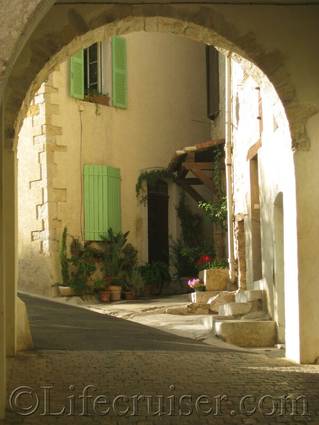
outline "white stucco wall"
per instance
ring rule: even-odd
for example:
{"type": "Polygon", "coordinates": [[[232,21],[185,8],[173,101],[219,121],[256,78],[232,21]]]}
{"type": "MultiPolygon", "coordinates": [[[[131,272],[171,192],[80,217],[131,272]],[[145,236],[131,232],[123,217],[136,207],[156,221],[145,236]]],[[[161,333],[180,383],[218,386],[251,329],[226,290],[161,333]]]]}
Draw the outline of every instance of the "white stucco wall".
{"type": "MultiPolygon", "coordinates": [[[[210,136],[210,122],[206,116],[206,80],[205,49],[204,45],[179,37],[168,34],[152,33],[133,33],[126,36],[127,43],[128,93],[128,108],[124,110],[73,99],[69,94],[69,72],[68,61],[62,64],[52,72],[46,85],[50,93],[48,97],[49,108],[47,113],[48,129],[46,150],[50,152],[49,145],[53,145],[49,159],[49,188],[48,199],[52,202],[48,237],[52,243],[51,253],[57,250],[60,237],[64,226],[68,227],[69,233],[80,238],[83,227],[81,216],[82,204],[81,171],[84,164],[105,164],[120,168],[122,180],[122,230],[130,232],[130,240],[138,250],[141,261],[146,261],[148,256],[147,237],[147,210],[136,200],[135,185],[141,171],[152,167],[166,167],[177,149],[209,140],[210,136]]],[[[21,245],[33,244],[30,239],[29,219],[23,214],[24,204],[32,216],[33,200],[26,192],[23,205],[20,209],[20,228],[24,228],[26,232],[21,233],[21,245]]],[[[19,156],[26,159],[28,154],[37,158],[32,144],[26,135],[30,134],[30,123],[27,118],[21,133],[24,137],[25,142],[19,144],[19,156]]],[[[174,237],[178,231],[178,226],[174,217],[175,209],[178,198],[177,190],[170,189],[170,232],[174,237]]],[[[25,176],[20,172],[20,193],[26,186],[25,176]]],[[[27,161],[20,160],[21,170],[27,167],[27,161]]],[[[37,287],[36,292],[47,292],[48,288],[37,287]]],[[[25,287],[24,279],[20,278],[21,287],[25,287]]]]}
{"type": "MultiPolygon", "coordinates": [[[[232,61],[233,105],[234,185],[235,214],[241,214],[245,216],[247,279],[248,287],[254,288],[252,266],[251,234],[250,175],[247,157],[248,149],[260,139],[258,96],[259,88],[262,102],[262,129],[261,140],[262,146],[258,152],[261,224],[262,272],[263,279],[260,283],[267,293],[269,312],[275,320],[280,322],[280,309],[284,308],[286,317],[286,339],[288,334],[298,333],[299,329],[296,317],[293,313],[298,307],[298,298],[297,281],[298,271],[297,262],[295,174],[293,154],[288,123],[281,103],[275,91],[266,78],[262,81],[255,79],[247,74],[241,65],[232,61]],[[274,208],[276,197],[282,192],[283,196],[285,287],[281,289],[275,281],[275,235],[274,208]],[[282,292],[286,293],[284,301],[282,292]]],[[[289,342],[295,340],[290,335],[289,342]]]]}

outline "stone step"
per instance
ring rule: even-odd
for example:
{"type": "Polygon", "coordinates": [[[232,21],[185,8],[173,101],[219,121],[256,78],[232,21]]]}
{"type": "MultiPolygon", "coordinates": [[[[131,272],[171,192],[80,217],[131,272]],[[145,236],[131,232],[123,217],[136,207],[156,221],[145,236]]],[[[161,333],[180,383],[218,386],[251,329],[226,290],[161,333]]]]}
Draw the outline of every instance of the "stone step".
{"type": "Polygon", "coordinates": [[[189,294],[190,301],[193,303],[202,304],[207,304],[208,300],[213,297],[214,297],[220,293],[220,291],[210,291],[206,290],[208,291],[197,291],[189,294]]]}
{"type": "Polygon", "coordinates": [[[235,295],[235,301],[239,303],[243,303],[253,301],[259,300],[263,300],[264,296],[264,291],[262,290],[258,290],[254,289],[252,290],[248,290],[238,291],[235,295]]]}
{"type": "Polygon", "coordinates": [[[267,320],[269,321],[239,320],[214,320],[213,328],[215,335],[221,338],[226,342],[232,344],[242,347],[260,348],[263,347],[273,347],[277,341],[276,321],[267,320]]]}
{"type": "Polygon", "coordinates": [[[254,301],[237,303],[239,302],[233,302],[222,305],[218,308],[218,314],[222,316],[242,316],[254,311],[258,311],[262,310],[262,304],[261,300],[258,300],[254,301]]]}

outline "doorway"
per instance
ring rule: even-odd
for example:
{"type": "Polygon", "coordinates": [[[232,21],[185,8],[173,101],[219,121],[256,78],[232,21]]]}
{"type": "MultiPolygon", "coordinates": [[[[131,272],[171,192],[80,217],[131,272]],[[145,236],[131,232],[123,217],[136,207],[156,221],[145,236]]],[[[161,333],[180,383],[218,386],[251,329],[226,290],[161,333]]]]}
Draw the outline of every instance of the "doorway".
{"type": "Polygon", "coordinates": [[[169,198],[168,193],[168,186],[166,182],[161,180],[153,184],[148,184],[148,255],[150,264],[159,261],[168,264],[169,260],[168,213],[169,198]]]}
{"type": "Polygon", "coordinates": [[[252,255],[253,277],[253,281],[259,281],[262,277],[262,261],[261,238],[260,209],[259,177],[258,172],[258,155],[255,155],[250,161],[250,174],[251,196],[251,225],[252,247],[252,255]]]}

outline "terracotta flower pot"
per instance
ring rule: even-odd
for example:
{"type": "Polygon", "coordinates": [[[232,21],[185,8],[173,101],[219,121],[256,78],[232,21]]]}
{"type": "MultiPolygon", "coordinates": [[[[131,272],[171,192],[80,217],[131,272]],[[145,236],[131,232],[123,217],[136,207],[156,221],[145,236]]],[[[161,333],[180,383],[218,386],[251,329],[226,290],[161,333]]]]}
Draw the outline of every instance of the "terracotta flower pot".
{"type": "Polygon", "coordinates": [[[100,301],[105,303],[110,302],[111,294],[110,290],[103,290],[105,291],[100,291],[99,293],[99,297],[100,301]]]}
{"type": "Polygon", "coordinates": [[[74,296],[75,294],[74,289],[68,286],[58,286],[59,291],[59,295],[65,297],[74,296]]]}
{"type": "Polygon", "coordinates": [[[121,286],[113,285],[112,284],[109,288],[111,293],[111,301],[120,301],[121,299],[121,286]]]}
{"type": "Polygon", "coordinates": [[[136,295],[134,291],[125,291],[125,299],[128,300],[134,300],[136,299],[136,295]]]}

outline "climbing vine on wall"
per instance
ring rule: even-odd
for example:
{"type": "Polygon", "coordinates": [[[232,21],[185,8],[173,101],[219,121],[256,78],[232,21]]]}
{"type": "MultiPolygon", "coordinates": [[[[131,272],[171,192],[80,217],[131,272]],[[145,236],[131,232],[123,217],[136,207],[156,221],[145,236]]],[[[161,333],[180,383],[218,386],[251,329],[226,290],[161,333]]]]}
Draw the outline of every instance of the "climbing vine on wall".
{"type": "Polygon", "coordinates": [[[213,201],[209,202],[205,202],[203,201],[198,203],[198,207],[201,209],[211,222],[218,224],[225,230],[227,226],[227,200],[225,192],[225,179],[223,170],[224,170],[224,145],[219,145],[214,148],[213,152],[212,161],[212,178],[214,186],[214,192],[215,196],[213,201]]]}
{"type": "Polygon", "coordinates": [[[161,180],[174,182],[175,178],[174,174],[166,169],[153,169],[142,172],[139,176],[136,185],[136,195],[138,199],[139,199],[141,203],[145,203],[147,199],[147,185],[154,186],[161,180]]]}

